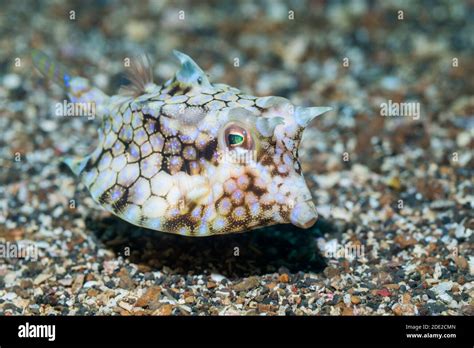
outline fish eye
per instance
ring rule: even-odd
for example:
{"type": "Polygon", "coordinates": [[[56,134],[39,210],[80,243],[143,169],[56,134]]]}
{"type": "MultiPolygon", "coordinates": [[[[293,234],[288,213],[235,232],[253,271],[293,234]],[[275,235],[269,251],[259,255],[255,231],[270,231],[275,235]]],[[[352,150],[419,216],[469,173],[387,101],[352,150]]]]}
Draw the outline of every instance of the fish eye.
{"type": "Polygon", "coordinates": [[[241,145],[244,143],[244,135],[238,132],[232,132],[234,133],[229,133],[228,138],[228,142],[231,147],[233,147],[241,145]]]}
{"type": "Polygon", "coordinates": [[[202,78],[200,75],[197,80],[198,84],[202,84],[202,78]]]}
{"type": "Polygon", "coordinates": [[[243,148],[249,150],[253,148],[253,141],[251,135],[242,127],[238,125],[233,124],[228,126],[224,134],[227,147],[232,149],[237,148],[243,148]]]}

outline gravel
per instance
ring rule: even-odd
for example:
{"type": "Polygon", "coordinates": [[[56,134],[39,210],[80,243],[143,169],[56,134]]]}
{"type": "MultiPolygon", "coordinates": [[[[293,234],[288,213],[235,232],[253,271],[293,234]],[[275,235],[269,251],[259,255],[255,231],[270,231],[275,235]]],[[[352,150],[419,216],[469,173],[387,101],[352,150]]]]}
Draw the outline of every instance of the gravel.
{"type": "Polygon", "coordinates": [[[69,5],[47,0],[36,5],[9,2],[2,7],[6,15],[0,23],[0,189],[0,243],[36,245],[38,258],[0,258],[0,315],[464,315],[474,314],[474,182],[474,108],[473,21],[469,19],[473,4],[439,1],[426,13],[422,3],[415,2],[406,8],[392,1],[370,5],[363,1],[352,4],[303,2],[256,2],[230,3],[153,2],[136,5],[103,2],[76,8],[76,20],[69,20],[69,5]],[[309,231],[284,225],[233,235],[193,239],[141,229],[124,222],[99,209],[84,188],[60,162],[61,155],[86,154],[95,146],[97,121],[54,117],[53,106],[64,97],[61,91],[33,73],[27,49],[38,46],[113,94],[123,82],[122,59],[145,49],[155,59],[156,80],[168,79],[176,66],[171,57],[172,48],[189,53],[218,82],[227,83],[248,92],[281,95],[301,105],[329,105],[335,108],[306,131],[300,150],[301,164],[321,218],[309,231]],[[381,117],[380,105],[388,100],[420,102],[420,117],[381,117]],[[400,6],[406,13],[403,21],[396,19],[400,6]],[[180,10],[186,11],[184,22],[177,17],[180,10]],[[288,19],[288,10],[295,12],[295,20],[288,19]],[[349,57],[349,66],[343,64],[343,57],[349,57]],[[24,15],[34,9],[35,16],[24,15]]]}

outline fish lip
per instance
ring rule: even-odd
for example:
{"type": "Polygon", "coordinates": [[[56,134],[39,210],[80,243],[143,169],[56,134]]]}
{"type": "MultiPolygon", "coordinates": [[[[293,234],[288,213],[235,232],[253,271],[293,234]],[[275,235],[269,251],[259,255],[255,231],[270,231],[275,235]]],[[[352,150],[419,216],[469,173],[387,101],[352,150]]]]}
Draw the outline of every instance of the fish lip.
{"type": "Polygon", "coordinates": [[[311,227],[316,223],[317,219],[317,217],[315,217],[311,219],[306,222],[306,223],[298,225],[297,226],[304,229],[307,229],[311,227]]]}
{"type": "Polygon", "coordinates": [[[315,205],[311,199],[306,200],[297,202],[293,208],[290,215],[290,222],[294,225],[300,228],[307,229],[311,227],[317,222],[318,216],[315,205]]]}

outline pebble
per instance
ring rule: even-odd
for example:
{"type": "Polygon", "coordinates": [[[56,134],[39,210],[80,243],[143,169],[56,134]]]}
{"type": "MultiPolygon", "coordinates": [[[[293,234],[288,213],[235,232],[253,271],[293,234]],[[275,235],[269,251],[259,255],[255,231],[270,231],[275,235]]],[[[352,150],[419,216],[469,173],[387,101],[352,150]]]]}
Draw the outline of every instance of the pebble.
{"type": "MultiPolygon", "coordinates": [[[[58,127],[58,123],[56,121],[50,120],[44,120],[40,123],[40,127],[43,131],[48,132],[52,132],[56,131],[58,127]]],[[[55,216],[56,218],[59,216],[55,216]]]]}
{"type": "Polygon", "coordinates": [[[5,275],[3,281],[4,279],[5,287],[13,286],[12,285],[14,284],[16,277],[16,273],[14,272],[10,272],[5,275]]]}
{"type": "Polygon", "coordinates": [[[414,245],[417,243],[416,239],[412,238],[407,238],[403,236],[399,235],[395,237],[394,241],[403,249],[414,245]]]}
{"type": "Polygon", "coordinates": [[[11,73],[12,74],[8,74],[3,77],[3,84],[7,89],[12,90],[13,90],[19,87],[21,83],[21,78],[19,75],[11,73]]]}
{"type": "Polygon", "coordinates": [[[207,282],[207,287],[208,289],[212,289],[218,286],[217,285],[215,282],[207,282]]]}
{"type": "Polygon", "coordinates": [[[17,294],[12,292],[11,292],[7,293],[7,294],[3,296],[5,301],[10,301],[16,298],[17,296],[17,294]]]}
{"type": "Polygon", "coordinates": [[[153,315],[164,316],[168,316],[172,314],[173,306],[169,304],[164,304],[154,312],[153,311],[153,315]]]}
{"type": "Polygon", "coordinates": [[[52,274],[48,273],[42,273],[35,278],[33,282],[34,285],[39,285],[50,278],[51,276],[52,278],[52,274]]]}
{"type": "Polygon", "coordinates": [[[430,205],[430,208],[434,210],[444,210],[452,208],[455,206],[455,202],[451,201],[443,200],[435,200],[437,201],[433,201],[430,205]]]}
{"type": "Polygon", "coordinates": [[[288,274],[284,273],[283,275],[282,273],[279,277],[279,281],[283,283],[287,283],[289,282],[289,278],[288,274]]]}
{"type": "Polygon", "coordinates": [[[380,83],[381,87],[388,90],[393,91],[395,91],[401,88],[402,84],[402,81],[396,76],[386,76],[384,77],[383,77],[380,83]]]}
{"type": "Polygon", "coordinates": [[[125,28],[125,32],[127,36],[130,40],[141,42],[142,42],[148,38],[151,33],[150,24],[144,21],[133,20],[126,24],[125,28]]]}
{"type": "Polygon", "coordinates": [[[77,293],[82,287],[84,282],[85,276],[84,274],[79,274],[75,279],[72,285],[72,293],[77,293]]]}
{"type": "Polygon", "coordinates": [[[466,258],[462,256],[457,256],[455,259],[456,265],[462,270],[464,270],[468,269],[468,262],[466,258]]]}
{"type": "Polygon", "coordinates": [[[361,298],[357,296],[351,296],[351,303],[356,304],[360,304],[361,302],[361,298]]]}
{"type": "Polygon", "coordinates": [[[94,280],[89,280],[91,281],[88,281],[83,284],[83,288],[86,289],[91,288],[95,286],[99,285],[99,282],[94,280]]]}
{"type": "Polygon", "coordinates": [[[471,136],[469,132],[461,132],[457,135],[456,140],[456,142],[459,147],[464,148],[462,147],[466,147],[470,144],[471,140],[471,136]]]}
{"type": "Polygon", "coordinates": [[[135,306],[140,307],[145,307],[157,302],[160,296],[161,292],[161,287],[157,286],[153,286],[149,288],[148,288],[146,292],[136,301],[135,306]]]}
{"type": "Polygon", "coordinates": [[[249,277],[238,283],[233,286],[233,289],[236,291],[244,291],[257,287],[260,283],[258,277],[254,277],[249,277]]]}
{"type": "Polygon", "coordinates": [[[224,276],[220,274],[215,273],[211,273],[211,278],[214,282],[219,283],[226,278],[224,277],[226,276],[224,276]]]}
{"type": "Polygon", "coordinates": [[[185,303],[190,304],[194,303],[196,299],[194,296],[189,296],[185,298],[185,303]]]}
{"type": "Polygon", "coordinates": [[[133,306],[126,302],[122,301],[120,301],[118,305],[122,308],[129,312],[131,312],[133,310],[133,306]]]}
{"type": "Polygon", "coordinates": [[[342,312],[342,316],[352,316],[354,315],[353,310],[352,308],[348,307],[344,307],[342,312]]]}
{"type": "Polygon", "coordinates": [[[72,285],[73,281],[73,279],[71,278],[65,278],[58,280],[58,283],[62,285],[62,286],[69,287],[72,285]]]}
{"type": "Polygon", "coordinates": [[[378,290],[377,289],[376,294],[383,297],[388,297],[392,295],[390,291],[388,289],[384,288],[384,289],[378,290]]]}
{"type": "Polygon", "coordinates": [[[473,230],[470,229],[465,227],[464,225],[464,221],[456,225],[455,234],[456,238],[460,239],[463,238],[468,238],[472,234],[473,230]]]}
{"type": "MultiPolygon", "coordinates": [[[[87,296],[92,297],[96,297],[98,295],[98,291],[97,290],[93,288],[89,288],[89,290],[87,292],[87,296]]],[[[85,285],[84,287],[86,287],[85,285]]]]}
{"type": "Polygon", "coordinates": [[[437,295],[439,296],[443,294],[447,291],[451,290],[453,286],[453,282],[451,281],[447,281],[445,282],[441,282],[441,283],[437,285],[432,287],[431,290],[432,291],[437,295]]]}
{"type": "Polygon", "coordinates": [[[131,289],[135,286],[134,282],[130,276],[130,275],[127,269],[122,267],[118,273],[118,275],[120,280],[119,283],[119,287],[127,289],[131,289]]]}
{"type": "Polygon", "coordinates": [[[398,290],[400,287],[400,285],[398,284],[384,284],[384,287],[391,290],[398,290]]]}
{"type": "Polygon", "coordinates": [[[326,277],[331,278],[338,276],[340,273],[338,269],[334,267],[330,266],[324,269],[324,275],[325,273],[326,277]]]}
{"type": "Polygon", "coordinates": [[[461,310],[463,314],[471,317],[474,316],[474,305],[466,305],[462,307],[461,310]]]}

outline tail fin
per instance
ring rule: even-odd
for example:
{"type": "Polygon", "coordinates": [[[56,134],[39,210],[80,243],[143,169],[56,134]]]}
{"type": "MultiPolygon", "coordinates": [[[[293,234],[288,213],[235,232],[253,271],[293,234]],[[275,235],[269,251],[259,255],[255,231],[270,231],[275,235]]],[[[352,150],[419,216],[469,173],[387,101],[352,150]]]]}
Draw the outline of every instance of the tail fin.
{"type": "Polygon", "coordinates": [[[99,111],[108,97],[107,95],[97,88],[91,86],[88,80],[80,77],[73,77],[63,65],[55,61],[41,51],[37,50],[33,50],[31,54],[32,56],[34,66],[46,77],[65,89],[71,101],[75,103],[94,103],[99,111]]]}
{"type": "Polygon", "coordinates": [[[54,61],[44,53],[38,50],[33,50],[31,55],[35,66],[44,76],[53,81],[62,87],[66,90],[70,89],[71,75],[64,66],[59,63],[54,61]]]}

